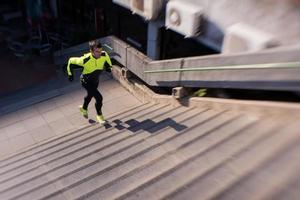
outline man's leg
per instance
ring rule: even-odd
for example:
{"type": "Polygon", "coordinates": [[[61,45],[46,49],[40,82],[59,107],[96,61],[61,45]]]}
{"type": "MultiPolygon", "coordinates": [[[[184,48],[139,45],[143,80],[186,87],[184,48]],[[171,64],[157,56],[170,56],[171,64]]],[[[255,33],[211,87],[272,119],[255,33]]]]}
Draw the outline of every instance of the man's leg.
{"type": "Polygon", "coordinates": [[[102,115],[102,114],[103,98],[101,94],[97,89],[95,92],[95,93],[94,97],[96,101],[95,106],[97,113],[97,115],[102,115]]]}
{"type": "Polygon", "coordinates": [[[107,123],[106,122],[102,113],[103,98],[101,94],[97,89],[97,88],[96,86],[94,91],[93,89],[93,97],[94,97],[96,101],[95,106],[97,113],[97,121],[101,124],[107,123]]]}
{"type": "Polygon", "coordinates": [[[92,86],[86,83],[82,84],[82,85],[85,89],[87,91],[87,95],[84,97],[84,101],[83,105],[79,107],[80,111],[86,119],[87,117],[88,119],[88,111],[87,113],[88,106],[93,96],[93,91],[92,86]]]}
{"type": "Polygon", "coordinates": [[[82,108],[83,106],[83,109],[87,110],[89,104],[91,100],[94,95],[92,94],[94,93],[93,90],[93,86],[87,83],[88,84],[82,84],[82,85],[85,89],[87,92],[87,94],[84,98],[84,102],[82,108]]]}

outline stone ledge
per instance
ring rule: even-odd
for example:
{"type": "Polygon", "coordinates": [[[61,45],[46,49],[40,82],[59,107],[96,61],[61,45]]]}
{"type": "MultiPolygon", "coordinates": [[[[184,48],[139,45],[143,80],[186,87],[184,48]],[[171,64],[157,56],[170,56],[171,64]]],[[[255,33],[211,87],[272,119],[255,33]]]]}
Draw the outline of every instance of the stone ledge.
{"type": "Polygon", "coordinates": [[[283,115],[288,117],[292,115],[300,117],[300,105],[296,103],[277,102],[267,101],[241,100],[223,99],[207,97],[185,97],[177,99],[169,95],[162,95],[154,93],[154,92],[141,82],[137,80],[132,78],[128,79],[122,76],[122,69],[118,66],[113,66],[113,75],[116,80],[125,88],[143,103],[150,102],[168,104],[173,105],[174,107],[178,106],[205,107],[216,109],[226,109],[239,112],[246,113],[251,113],[262,116],[271,115],[283,115]]]}

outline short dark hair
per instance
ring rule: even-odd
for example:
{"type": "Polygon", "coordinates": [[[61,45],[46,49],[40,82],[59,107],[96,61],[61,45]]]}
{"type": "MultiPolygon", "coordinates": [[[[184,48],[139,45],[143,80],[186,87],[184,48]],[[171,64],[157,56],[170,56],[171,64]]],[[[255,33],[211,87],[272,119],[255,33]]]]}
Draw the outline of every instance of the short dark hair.
{"type": "Polygon", "coordinates": [[[91,40],[93,41],[89,41],[89,46],[90,50],[92,50],[97,47],[98,48],[102,48],[102,44],[98,41],[96,40],[91,40]]]}

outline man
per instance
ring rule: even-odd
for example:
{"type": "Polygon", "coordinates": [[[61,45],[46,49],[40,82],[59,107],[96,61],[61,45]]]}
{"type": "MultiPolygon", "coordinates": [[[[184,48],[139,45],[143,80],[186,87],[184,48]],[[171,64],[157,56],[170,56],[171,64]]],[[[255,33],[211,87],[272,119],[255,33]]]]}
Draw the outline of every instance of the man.
{"type": "Polygon", "coordinates": [[[105,124],[106,122],[102,113],[102,104],[103,98],[101,94],[97,89],[99,82],[99,76],[105,69],[107,72],[111,72],[112,64],[110,58],[106,52],[102,50],[102,46],[100,42],[94,40],[89,42],[90,52],[80,57],[71,57],[68,62],[67,68],[68,76],[69,81],[73,81],[73,69],[82,68],[82,73],[80,77],[81,85],[85,88],[87,92],[87,96],[85,96],[84,100],[83,105],[79,107],[80,111],[85,118],[88,118],[88,106],[93,96],[96,101],[95,106],[97,113],[96,120],[101,124],[105,124]]]}

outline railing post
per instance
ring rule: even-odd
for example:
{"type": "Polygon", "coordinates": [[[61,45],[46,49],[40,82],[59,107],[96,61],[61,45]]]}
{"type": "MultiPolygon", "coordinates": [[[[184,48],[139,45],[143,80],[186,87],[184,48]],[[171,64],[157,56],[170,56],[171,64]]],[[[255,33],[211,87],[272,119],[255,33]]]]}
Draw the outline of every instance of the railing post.
{"type": "Polygon", "coordinates": [[[185,97],[188,93],[188,92],[187,88],[181,87],[176,87],[172,89],[172,97],[178,100],[182,98],[183,97],[185,97]]]}
{"type": "Polygon", "coordinates": [[[126,79],[129,79],[131,77],[131,73],[130,70],[126,69],[128,68],[123,67],[121,71],[122,76],[126,79]]]}

